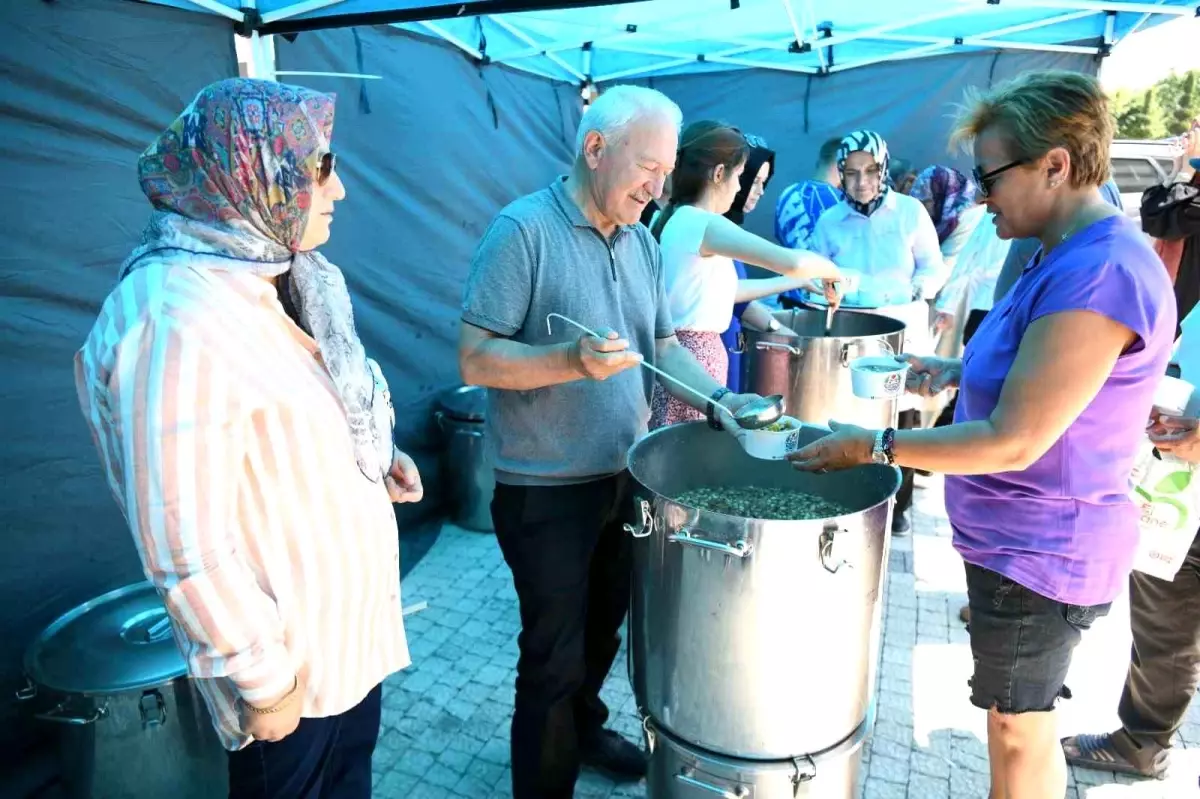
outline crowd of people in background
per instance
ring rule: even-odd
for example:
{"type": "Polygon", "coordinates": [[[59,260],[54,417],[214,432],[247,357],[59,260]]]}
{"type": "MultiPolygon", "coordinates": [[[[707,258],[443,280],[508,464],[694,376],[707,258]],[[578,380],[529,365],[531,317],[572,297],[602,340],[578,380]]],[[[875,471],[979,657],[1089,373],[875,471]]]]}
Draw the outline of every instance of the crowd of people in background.
{"type": "MultiPolygon", "coordinates": [[[[477,247],[464,295],[458,359],[464,381],[489,388],[488,430],[496,449],[495,532],[516,587],[521,623],[511,742],[513,796],[569,798],[584,764],[629,781],[645,776],[647,753],[609,728],[600,690],[617,654],[630,592],[628,449],[651,428],[697,418],[719,430],[751,400],[728,344],[738,325],[780,332],[776,308],[838,304],[852,281],[866,310],[903,320],[913,397],[896,426],[872,431],[845,424],[789,457],[797,470],[828,471],[881,462],[904,470],[893,533],[907,533],[914,472],[943,473],[955,547],[966,563],[973,703],[987,712],[993,799],[1063,796],[1066,761],[1158,777],[1200,676],[1200,537],[1174,582],[1130,573],[1138,532],[1127,483],[1159,382],[1172,362],[1193,385],[1200,379],[1200,323],[1193,318],[1200,278],[1200,120],[1187,136],[1170,179],[1143,196],[1141,231],[1122,214],[1109,176],[1110,108],[1095,79],[1074,73],[1035,71],[969,99],[953,135],[971,148],[971,175],[941,163],[914,170],[872,129],[837,132],[812,155],[812,176],[780,191],[771,242],[744,229],[777,169],[768,143],[723,121],[689,121],[668,97],[647,87],[613,86],[585,110],[569,174],[500,210],[477,247]],[[1077,642],[1129,581],[1135,646],[1117,732],[1056,741],[1054,710],[1077,642]],[[613,326],[586,333],[545,324],[551,312],[613,326]],[[955,404],[928,425],[921,402],[957,388],[955,404]],[[645,361],[700,391],[704,402],[637,367],[645,361]]],[[[329,239],[335,204],[346,196],[333,149],[334,98],[274,82],[235,79],[208,86],[141,157],[137,173],[154,213],[76,360],[76,385],[111,487],[229,757],[230,797],[369,797],[384,677],[410,664],[400,607],[398,549],[392,503],[420,501],[424,492],[414,461],[393,445],[394,414],[382,369],[363,351],[342,272],[317,251],[329,239]]],[[[1196,397],[1183,416],[1157,419],[1148,434],[1159,450],[1200,463],[1196,397]]]]}

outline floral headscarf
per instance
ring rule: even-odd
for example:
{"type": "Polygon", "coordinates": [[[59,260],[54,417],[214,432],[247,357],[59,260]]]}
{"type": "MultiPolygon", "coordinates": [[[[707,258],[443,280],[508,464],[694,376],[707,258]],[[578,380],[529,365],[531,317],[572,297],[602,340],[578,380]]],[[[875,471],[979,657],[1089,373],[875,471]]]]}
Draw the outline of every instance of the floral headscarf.
{"type": "Polygon", "coordinates": [[[863,151],[869,153],[880,168],[879,187],[879,194],[868,203],[861,203],[845,192],[845,200],[852,209],[868,217],[882,205],[888,193],[889,155],[886,142],[877,132],[863,129],[849,134],[843,139],[837,153],[837,168],[844,187],[844,169],[846,161],[851,153],[863,151]]]}
{"type": "Polygon", "coordinates": [[[957,227],[961,214],[976,203],[977,188],[973,180],[954,168],[934,165],[926,168],[917,177],[909,194],[923,203],[929,212],[937,231],[940,243],[944,243],[957,227]]]}
{"type": "Polygon", "coordinates": [[[308,89],[266,81],[238,78],[217,82],[203,89],[179,117],[141,156],[138,166],[139,183],[155,209],[140,244],[122,266],[121,277],[153,260],[187,263],[188,267],[246,272],[264,277],[287,275],[286,288],[301,325],[314,338],[346,410],[360,470],[375,483],[388,473],[392,462],[394,413],[381,371],[366,355],[355,329],[350,298],[342,272],[316,251],[299,252],[322,157],[328,153],[334,118],[334,98],[308,89]]]}

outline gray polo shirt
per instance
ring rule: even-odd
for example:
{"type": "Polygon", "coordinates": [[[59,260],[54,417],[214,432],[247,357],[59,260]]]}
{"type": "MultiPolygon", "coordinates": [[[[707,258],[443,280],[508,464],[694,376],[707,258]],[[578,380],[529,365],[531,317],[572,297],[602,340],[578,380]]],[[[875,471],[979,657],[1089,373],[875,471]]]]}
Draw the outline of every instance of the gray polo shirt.
{"type": "MultiPolygon", "coordinates": [[[[609,326],[630,342],[630,347],[653,364],[656,338],[673,336],[658,245],[644,226],[636,224],[619,228],[610,241],[604,238],[566,193],[563,177],[549,187],[520,199],[504,208],[488,228],[476,252],[465,292],[462,320],[518,342],[539,346],[575,341],[582,332],[555,318],[548,333],[546,316],[558,312],[594,330],[609,326]]],[[[627,449],[646,432],[654,374],[637,367],[600,382],[588,379],[527,391],[488,389],[487,433],[495,441],[497,481],[511,484],[544,485],[584,482],[616,474],[625,468],[627,449]]]]}

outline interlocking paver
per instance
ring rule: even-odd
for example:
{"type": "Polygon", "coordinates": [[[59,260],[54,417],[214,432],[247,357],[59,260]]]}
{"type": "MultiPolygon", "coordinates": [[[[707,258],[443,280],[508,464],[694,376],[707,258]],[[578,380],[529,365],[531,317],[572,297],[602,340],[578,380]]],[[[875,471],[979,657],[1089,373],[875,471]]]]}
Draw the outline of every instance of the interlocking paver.
{"type": "MultiPolygon", "coordinates": [[[[428,609],[405,619],[414,666],[388,679],[384,692],[383,728],[374,762],[374,799],[509,798],[511,781],[509,733],[520,621],[514,588],[493,536],[449,528],[404,582],[405,602],[428,601],[428,609]]],[[[970,672],[969,636],[957,616],[966,596],[961,563],[951,546],[937,478],[916,493],[912,536],[891,541],[893,561],[884,592],[884,616],[877,684],[877,722],[862,754],[856,799],[986,799],[989,783],[984,714],[969,704],[966,680],[970,672]]],[[[1111,730],[1129,648],[1127,606],[1118,604],[1083,640],[1068,680],[1076,699],[1062,704],[1061,732],[1111,730]],[[1104,680],[1093,675],[1104,666],[1104,680]]],[[[1180,730],[1177,773],[1165,782],[1146,782],[1073,768],[1066,799],[1144,799],[1196,795],[1200,761],[1200,703],[1195,704],[1187,724],[1180,730]]],[[[601,695],[611,709],[611,727],[640,744],[642,733],[622,651],[601,695]]],[[[587,770],[581,776],[576,796],[609,799],[643,799],[646,783],[617,785],[587,770]]]]}

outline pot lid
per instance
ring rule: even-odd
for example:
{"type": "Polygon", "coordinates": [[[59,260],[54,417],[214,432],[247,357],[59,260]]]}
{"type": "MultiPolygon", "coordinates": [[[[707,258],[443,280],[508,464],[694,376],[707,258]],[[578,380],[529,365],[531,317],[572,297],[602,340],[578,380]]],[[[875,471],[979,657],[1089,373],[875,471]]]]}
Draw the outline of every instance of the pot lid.
{"type": "Polygon", "coordinates": [[[186,666],[173,638],[164,604],[151,584],[144,582],[117,589],[76,607],[51,624],[30,645],[25,654],[25,674],[38,685],[60,692],[92,695],[120,693],[163,684],[186,674],[186,666]]]}
{"type": "Polygon", "coordinates": [[[452,418],[464,421],[483,421],[485,417],[487,401],[487,393],[485,388],[478,386],[461,386],[443,395],[439,401],[440,408],[444,413],[452,418]]]}

